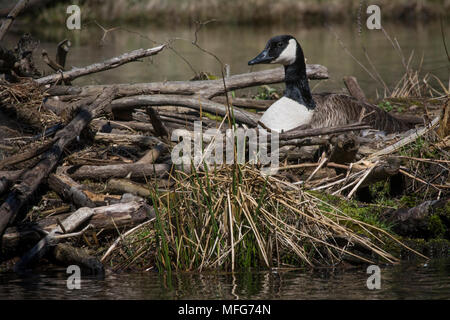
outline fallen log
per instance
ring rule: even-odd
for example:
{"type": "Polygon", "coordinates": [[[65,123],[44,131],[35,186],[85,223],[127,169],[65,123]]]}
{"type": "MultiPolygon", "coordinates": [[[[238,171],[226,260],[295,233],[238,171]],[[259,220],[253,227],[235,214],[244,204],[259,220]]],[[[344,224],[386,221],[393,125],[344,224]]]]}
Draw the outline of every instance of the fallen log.
{"type": "Polygon", "coordinates": [[[30,264],[35,261],[37,261],[44,256],[48,249],[49,245],[56,245],[58,242],[57,234],[70,233],[74,231],[94,214],[94,209],[86,208],[82,208],[71,214],[68,218],[67,218],[57,227],[51,231],[42,239],[29,251],[23,256],[19,262],[17,262],[14,268],[17,271],[23,270],[30,264]]]}
{"type": "Polygon", "coordinates": [[[0,169],[3,169],[5,167],[25,161],[26,161],[40,155],[50,149],[55,142],[55,140],[50,140],[52,141],[48,141],[43,144],[36,147],[31,150],[19,153],[4,159],[0,161],[0,169]]]}
{"type": "Polygon", "coordinates": [[[153,126],[150,124],[137,121],[117,121],[99,120],[95,119],[92,121],[92,125],[97,129],[95,130],[100,131],[102,127],[106,126],[110,126],[113,129],[127,130],[134,131],[150,132],[154,132],[153,126]]]}
{"type": "Polygon", "coordinates": [[[132,181],[127,179],[110,179],[107,184],[107,186],[106,190],[109,192],[118,192],[122,193],[124,192],[134,194],[143,197],[148,197],[150,196],[150,192],[149,187],[132,181]]]}
{"type": "MultiPolygon", "coordinates": [[[[311,137],[295,139],[284,140],[280,140],[279,143],[279,147],[286,146],[305,146],[322,145],[326,145],[329,143],[329,139],[315,136],[317,137],[311,137]]],[[[270,145],[267,146],[270,147],[270,145]]]]}
{"type": "Polygon", "coordinates": [[[94,138],[95,141],[110,144],[133,144],[139,145],[145,147],[151,147],[162,142],[158,138],[151,136],[137,135],[121,134],[105,133],[97,132],[94,138]]]}
{"type": "Polygon", "coordinates": [[[80,110],[76,117],[66,126],[55,135],[55,142],[51,149],[45,153],[45,157],[34,167],[26,172],[21,176],[22,182],[14,186],[5,201],[0,208],[0,235],[2,235],[8,224],[13,222],[18,212],[34,193],[43,180],[50,174],[56,165],[65,147],[78,137],[83,129],[87,126],[94,116],[98,115],[108,107],[114,97],[114,88],[104,92],[90,105],[80,110]]]}
{"type": "MultiPolygon", "coordinates": [[[[133,109],[137,107],[152,106],[156,107],[161,106],[179,106],[198,110],[202,110],[216,115],[223,116],[227,115],[227,106],[212,101],[199,96],[164,95],[158,94],[153,95],[143,95],[127,97],[114,100],[111,106],[113,112],[116,110],[122,110],[133,109]]],[[[237,122],[246,124],[255,127],[260,117],[259,115],[234,107],[233,112],[234,117],[237,122]]]]}
{"type": "Polygon", "coordinates": [[[49,187],[53,190],[65,200],[69,202],[74,204],[77,208],[84,207],[88,207],[92,208],[96,206],[94,199],[90,199],[95,196],[95,194],[87,190],[87,187],[78,183],[69,177],[63,174],[55,175],[56,174],[51,174],[48,179],[48,183],[49,187]]]}
{"type": "Polygon", "coordinates": [[[175,120],[179,121],[175,122],[184,126],[189,126],[193,125],[195,121],[202,121],[202,125],[209,127],[216,127],[219,121],[215,120],[212,120],[206,117],[204,113],[200,114],[200,111],[194,111],[190,110],[186,112],[179,111],[171,111],[173,112],[162,110],[158,110],[158,115],[159,113],[160,118],[169,124],[175,120]]]}
{"type": "Polygon", "coordinates": [[[151,164],[155,162],[161,154],[168,150],[166,145],[162,144],[164,143],[158,143],[154,148],[150,150],[139,160],[135,163],[147,164],[151,164]]]}
{"type": "Polygon", "coordinates": [[[317,190],[327,188],[342,183],[346,183],[343,187],[334,192],[333,194],[337,194],[347,189],[352,188],[346,198],[351,198],[353,194],[360,189],[364,188],[379,181],[382,181],[399,173],[400,167],[400,161],[396,158],[388,158],[383,161],[379,160],[367,167],[362,166],[356,162],[352,164],[352,169],[356,169],[356,172],[340,180],[325,186],[316,187],[312,190],[317,190]]]}
{"type": "Polygon", "coordinates": [[[363,187],[371,185],[377,182],[385,180],[399,173],[401,162],[399,158],[389,157],[383,160],[385,161],[380,161],[378,165],[372,170],[360,187],[363,187]]]}
{"type": "Polygon", "coordinates": [[[131,179],[144,179],[147,177],[151,177],[155,176],[160,177],[165,175],[170,172],[172,165],[168,164],[148,164],[133,163],[129,164],[123,164],[99,166],[92,166],[88,165],[80,166],[63,166],[58,168],[57,174],[62,173],[68,174],[72,178],[76,180],[90,179],[95,180],[101,180],[113,178],[126,178],[129,174],[131,179]]]}
{"type": "Polygon", "coordinates": [[[426,201],[417,206],[410,208],[403,208],[396,210],[390,210],[383,214],[383,218],[393,224],[393,231],[402,236],[421,238],[424,238],[444,236],[444,229],[439,229],[439,220],[443,223],[449,224],[450,220],[448,219],[450,212],[450,198],[445,198],[443,199],[426,201]]]}
{"type": "MultiPolygon", "coordinates": [[[[224,93],[223,80],[217,80],[187,81],[173,81],[146,83],[130,84],[116,84],[118,91],[118,96],[122,97],[127,96],[161,94],[173,94],[188,95],[199,94],[206,98],[211,98],[224,93]]],[[[268,70],[235,75],[225,78],[225,81],[228,91],[267,84],[279,83],[284,81],[284,68],[277,68],[268,70]]],[[[112,85],[92,85],[81,87],[55,86],[47,90],[48,95],[55,95],[74,94],[82,96],[97,94],[112,85]]],[[[306,70],[308,78],[312,80],[328,79],[328,72],[326,67],[315,64],[306,64],[306,70]]]]}
{"type": "Polygon", "coordinates": [[[49,255],[51,260],[55,263],[62,265],[66,267],[71,265],[75,265],[79,266],[83,273],[86,274],[103,275],[105,271],[103,265],[98,258],[89,254],[88,250],[81,248],[77,248],[70,245],[66,243],[59,243],[50,251],[49,255]]]}
{"type": "Polygon", "coordinates": [[[165,44],[160,46],[148,49],[138,49],[131,52],[125,53],[119,56],[112,58],[100,63],[96,63],[82,68],[73,68],[71,71],[61,72],[40,78],[35,80],[39,85],[44,85],[54,83],[60,81],[70,81],[82,76],[107,70],[111,69],[116,68],[122,65],[136,60],[142,58],[154,55],[158,53],[165,48],[165,44]]]}
{"type": "Polygon", "coordinates": [[[13,185],[15,181],[19,179],[19,177],[23,174],[24,170],[19,170],[15,171],[0,171],[0,195],[6,192],[13,185]]]}

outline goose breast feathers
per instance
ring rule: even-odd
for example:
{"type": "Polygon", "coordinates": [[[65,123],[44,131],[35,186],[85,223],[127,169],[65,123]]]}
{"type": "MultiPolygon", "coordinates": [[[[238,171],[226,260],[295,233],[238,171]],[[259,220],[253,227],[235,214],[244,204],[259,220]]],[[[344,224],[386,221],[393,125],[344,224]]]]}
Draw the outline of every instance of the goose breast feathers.
{"type": "Polygon", "coordinates": [[[290,130],[295,128],[301,125],[309,124],[313,116],[314,112],[298,102],[287,97],[282,97],[270,106],[264,113],[260,120],[264,125],[272,130],[280,132],[290,130]]]}

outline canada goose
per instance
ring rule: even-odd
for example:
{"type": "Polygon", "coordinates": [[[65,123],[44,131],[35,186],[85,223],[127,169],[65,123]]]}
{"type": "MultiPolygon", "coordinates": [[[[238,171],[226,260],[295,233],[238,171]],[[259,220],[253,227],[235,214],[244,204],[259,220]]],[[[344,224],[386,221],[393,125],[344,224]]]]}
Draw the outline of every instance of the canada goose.
{"type": "Polygon", "coordinates": [[[312,128],[318,128],[343,125],[359,121],[362,114],[367,123],[375,129],[390,133],[408,130],[414,125],[396,118],[386,112],[377,106],[362,102],[350,96],[343,94],[324,93],[312,95],[308,83],[305,60],[302,48],[295,38],[289,35],[279,35],[270,39],[262,52],[248,63],[249,65],[275,63],[284,65],[286,90],[284,96],[270,106],[261,117],[260,122],[270,129],[278,132],[290,130],[297,127],[305,125],[312,128]]]}

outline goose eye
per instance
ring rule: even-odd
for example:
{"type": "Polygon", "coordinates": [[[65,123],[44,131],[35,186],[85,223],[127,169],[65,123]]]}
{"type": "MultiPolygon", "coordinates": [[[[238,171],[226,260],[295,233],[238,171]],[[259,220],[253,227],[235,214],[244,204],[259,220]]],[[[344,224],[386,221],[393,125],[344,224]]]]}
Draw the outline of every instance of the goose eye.
{"type": "Polygon", "coordinates": [[[283,45],[283,43],[282,42],[278,42],[277,45],[278,47],[282,47],[283,45]]]}

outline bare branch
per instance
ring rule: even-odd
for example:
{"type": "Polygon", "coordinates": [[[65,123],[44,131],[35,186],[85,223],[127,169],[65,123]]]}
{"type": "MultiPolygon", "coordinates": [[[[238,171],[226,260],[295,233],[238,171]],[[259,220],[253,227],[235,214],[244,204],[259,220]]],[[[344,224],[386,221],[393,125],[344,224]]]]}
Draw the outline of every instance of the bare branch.
{"type": "Polygon", "coordinates": [[[0,40],[2,40],[10,27],[17,16],[28,4],[29,0],[19,0],[15,7],[12,9],[0,27],[0,40]]]}
{"type": "Polygon", "coordinates": [[[135,50],[113,58],[107,60],[101,63],[97,63],[87,66],[83,68],[75,68],[69,71],[51,75],[34,80],[39,84],[42,85],[53,83],[64,80],[72,80],[85,75],[99,72],[111,69],[116,68],[122,65],[136,60],[141,58],[150,56],[154,55],[158,53],[165,48],[165,44],[160,46],[148,49],[142,49],[135,50]]]}

